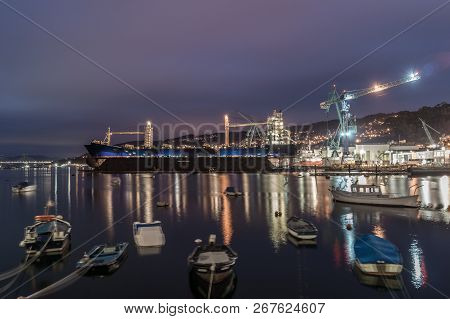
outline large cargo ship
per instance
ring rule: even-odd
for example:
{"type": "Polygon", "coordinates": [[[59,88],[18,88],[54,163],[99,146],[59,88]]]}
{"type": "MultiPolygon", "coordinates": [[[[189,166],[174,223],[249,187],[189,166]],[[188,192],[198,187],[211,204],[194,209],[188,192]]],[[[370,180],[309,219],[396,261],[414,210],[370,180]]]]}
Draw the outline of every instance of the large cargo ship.
{"type": "MultiPolygon", "coordinates": [[[[281,168],[285,162],[290,162],[297,150],[295,145],[289,144],[288,138],[280,139],[284,130],[280,132],[275,130],[272,138],[266,140],[267,145],[262,147],[230,147],[230,140],[226,140],[223,148],[215,147],[205,147],[201,145],[191,146],[179,143],[165,144],[155,147],[153,141],[153,124],[149,121],[137,131],[131,132],[114,132],[108,127],[104,140],[94,140],[89,144],[85,146],[88,152],[87,163],[96,170],[104,172],[141,172],[145,171],[178,172],[268,172],[281,168]],[[137,143],[111,146],[111,136],[118,135],[144,135],[143,144],[137,143]]],[[[282,121],[281,112],[274,112],[278,121],[282,121]]],[[[283,127],[283,122],[277,124],[275,128],[283,127]]],[[[225,126],[228,130],[231,125],[226,121],[225,126]]],[[[268,122],[272,123],[274,119],[270,116],[268,122]]]]}
{"type": "Polygon", "coordinates": [[[268,148],[225,148],[217,150],[209,148],[163,148],[159,149],[155,148],[142,148],[119,146],[112,146],[97,142],[93,142],[85,146],[89,154],[87,160],[88,165],[101,172],[121,172],[134,173],[148,171],[155,172],[159,171],[164,172],[268,172],[276,169],[272,163],[270,157],[279,157],[279,152],[276,153],[270,152],[268,148]]]}

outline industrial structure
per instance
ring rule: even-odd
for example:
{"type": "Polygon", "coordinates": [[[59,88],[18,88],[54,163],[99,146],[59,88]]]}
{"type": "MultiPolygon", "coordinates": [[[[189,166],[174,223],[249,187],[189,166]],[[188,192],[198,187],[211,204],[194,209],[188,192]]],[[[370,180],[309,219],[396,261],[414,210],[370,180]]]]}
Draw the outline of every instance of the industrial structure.
{"type": "Polygon", "coordinates": [[[356,134],[357,128],[356,123],[356,119],[350,112],[349,100],[355,100],[366,95],[379,92],[411,82],[421,79],[417,71],[408,76],[399,80],[381,84],[376,84],[372,87],[358,90],[345,91],[340,94],[337,91],[336,86],[334,86],[328,99],[320,104],[321,109],[323,109],[329,112],[331,106],[335,105],[339,121],[338,127],[334,133],[329,135],[327,146],[327,157],[328,155],[328,149],[332,152],[331,157],[339,157],[339,152],[342,146],[342,159],[349,154],[349,147],[353,138],[356,134]]]}
{"type": "Polygon", "coordinates": [[[290,131],[284,127],[283,113],[280,111],[274,110],[272,114],[268,116],[266,122],[255,122],[246,117],[245,118],[250,122],[246,123],[231,123],[228,115],[224,115],[225,141],[225,145],[226,147],[230,146],[230,128],[250,127],[247,133],[247,146],[253,146],[255,137],[259,137],[261,144],[274,145],[285,145],[289,144],[291,140],[290,135],[290,131]],[[259,128],[263,125],[263,129],[259,128]]]}
{"type": "Polygon", "coordinates": [[[108,127],[103,141],[93,141],[100,144],[111,146],[111,139],[112,135],[144,135],[144,148],[149,148],[153,147],[153,129],[151,121],[147,121],[145,127],[144,131],[111,131],[111,127],[108,127]]]}
{"type": "Polygon", "coordinates": [[[429,142],[429,146],[432,148],[436,148],[437,146],[437,145],[431,134],[429,130],[430,129],[437,133],[437,134],[441,135],[441,133],[429,125],[421,118],[419,118],[419,120],[421,123],[427,137],[429,142]]]}

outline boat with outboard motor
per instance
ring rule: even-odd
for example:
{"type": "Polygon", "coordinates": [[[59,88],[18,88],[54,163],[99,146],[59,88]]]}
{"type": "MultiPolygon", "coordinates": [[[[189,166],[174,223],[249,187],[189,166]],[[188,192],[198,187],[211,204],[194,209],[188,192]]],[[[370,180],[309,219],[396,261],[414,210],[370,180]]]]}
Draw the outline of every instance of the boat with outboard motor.
{"type": "Polygon", "coordinates": [[[120,262],[124,259],[126,255],[126,251],[129,244],[127,242],[123,242],[115,245],[108,245],[104,244],[93,247],[89,252],[85,253],[83,257],[77,262],[76,267],[77,268],[89,267],[90,271],[105,271],[110,272],[115,270],[120,267],[120,262]]]}
{"type": "Polygon", "coordinates": [[[71,224],[63,219],[62,215],[39,215],[34,217],[35,221],[34,224],[25,228],[24,239],[20,242],[19,246],[25,248],[27,254],[34,254],[38,253],[50,255],[58,254],[62,254],[70,247],[71,231],[71,224]]]}
{"type": "Polygon", "coordinates": [[[12,192],[15,193],[22,193],[35,191],[37,187],[35,185],[28,182],[22,182],[20,183],[15,185],[11,187],[12,192]]]}
{"type": "Polygon", "coordinates": [[[334,188],[330,189],[334,200],[336,201],[357,204],[386,206],[407,207],[418,207],[418,195],[400,196],[393,196],[389,194],[383,194],[381,191],[380,186],[374,185],[367,185],[353,184],[350,191],[334,188]]]}
{"type": "Polygon", "coordinates": [[[394,244],[387,240],[372,234],[367,234],[356,239],[354,244],[355,260],[355,266],[361,270],[365,274],[373,275],[392,276],[397,275],[402,271],[403,265],[402,257],[398,248],[394,244]]]}
{"type": "Polygon", "coordinates": [[[231,274],[237,259],[237,255],[229,245],[220,245],[216,244],[216,235],[211,233],[207,245],[201,245],[201,240],[196,240],[199,244],[188,258],[188,262],[196,273],[204,280],[216,283],[224,280],[231,274]]]}
{"type": "Polygon", "coordinates": [[[298,239],[305,240],[311,240],[317,238],[318,234],[318,230],[314,224],[306,220],[300,218],[296,216],[291,216],[287,222],[287,226],[289,234],[298,239]]]}

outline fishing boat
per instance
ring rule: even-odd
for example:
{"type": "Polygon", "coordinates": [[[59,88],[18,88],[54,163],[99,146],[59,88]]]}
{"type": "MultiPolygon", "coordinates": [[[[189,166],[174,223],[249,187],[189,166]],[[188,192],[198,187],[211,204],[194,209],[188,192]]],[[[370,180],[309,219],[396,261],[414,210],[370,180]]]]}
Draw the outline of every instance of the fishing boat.
{"type": "Polygon", "coordinates": [[[293,216],[288,219],[287,226],[289,234],[298,239],[305,240],[311,240],[317,238],[318,234],[318,230],[315,225],[308,221],[300,218],[296,216],[293,216]]]}
{"type": "Polygon", "coordinates": [[[361,270],[364,274],[374,275],[393,276],[399,274],[402,270],[402,257],[397,247],[389,241],[371,234],[367,234],[357,239],[354,244],[355,260],[355,266],[361,270]]]}
{"type": "Polygon", "coordinates": [[[229,196],[238,196],[242,195],[242,192],[236,191],[236,190],[233,186],[229,186],[225,189],[224,193],[229,196]]]}
{"type": "Polygon", "coordinates": [[[63,254],[70,245],[71,233],[71,226],[69,222],[65,221],[61,215],[39,215],[35,217],[35,223],[32,225],[25,228],[24,238],[18,246],[26,248],[26,253],[32,255],[37,253],[51,255],[63,254]]]}
{"type": "Polygon", "coordinates": [[[151,223],[147,223],[135,222],[133,224],[133,230],[134,240],[137,246],[144,247],[160,247],[165,245],[165,236],[162,229],[162,223],[159,221],[155,221],[151,223]]]}
{"type": "Polygon", "coordinates": [[[20,193],[31,192],[36,190],[36,185],[28,183],[29,182],[22,182],[18,184],[11,187],[12,192],[15,193],[20,193]]]}
{"type": "Polygon", "coordinates": [[[335,201],[357,204],[374,205],[386,206],[405,207],[418,207],[418,195],[402,196],[392,196],[388,194],[383,194],[381,191],[379,186],[375,185],[365,185],[353,184],[350,191],[335,189],[330,190],[335,201]]]}
{"type": "Polygon", "coordinates": [[[76,267],[77,268],[89,267],[90,271],[103,271],[103,270],[108,272],[117,270],[120,266],[121,261],[125,258],[128,245],[127,241],[113,246],[104,244],[96,246],[88,252],[77,262],[76,267]]]}
{"type": "MultiPolygon", "coordinates": [[[[237,255],[229,245],[216,245],[216,235],[211,234],[207,245],[198,245],[188,258],[188,262],[196,273],[203,279],[209,282],[216,283],[223,281],[231,274],[237,259],[237,255]]],[[[196,241],[200,243],[202,241],[196,241]]]]}

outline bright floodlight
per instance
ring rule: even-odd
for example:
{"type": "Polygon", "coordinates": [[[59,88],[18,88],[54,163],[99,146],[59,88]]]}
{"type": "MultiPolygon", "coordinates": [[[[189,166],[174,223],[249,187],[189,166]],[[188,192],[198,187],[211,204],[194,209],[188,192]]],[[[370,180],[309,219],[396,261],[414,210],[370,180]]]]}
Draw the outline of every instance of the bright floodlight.
{"type": "Polygon", "coordinates": [[[411,81],[415,81],[420,79],[419,72],[411,72],[409,76],[410,80],[411,81]]]}

